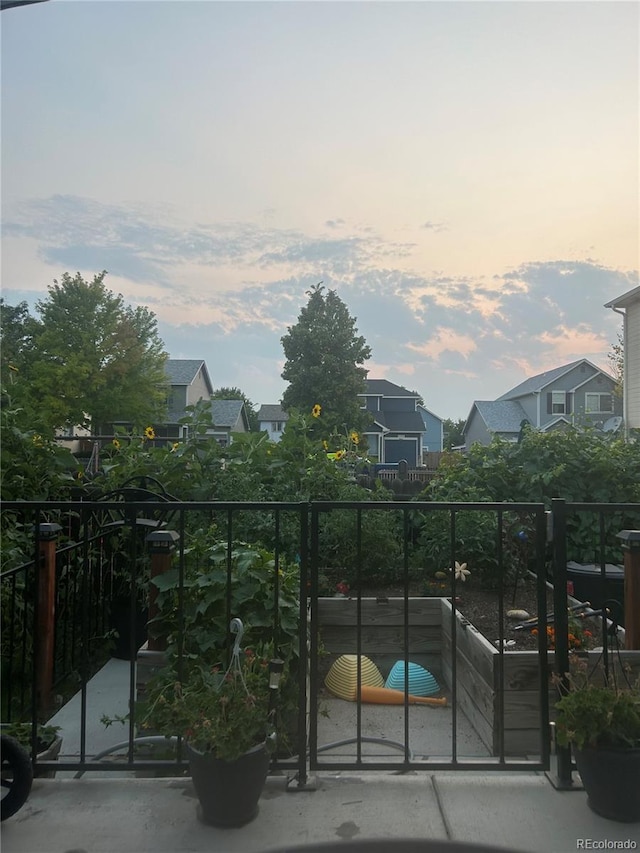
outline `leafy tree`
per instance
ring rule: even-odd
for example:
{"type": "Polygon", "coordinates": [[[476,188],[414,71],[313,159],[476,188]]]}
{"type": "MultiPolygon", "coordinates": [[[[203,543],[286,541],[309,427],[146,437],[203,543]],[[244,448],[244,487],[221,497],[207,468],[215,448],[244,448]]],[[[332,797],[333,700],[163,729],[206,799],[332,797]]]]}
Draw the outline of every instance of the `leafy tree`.
{"type": "Polygon", "coordinates": [[[610,363],[613,375],[616,381],[614,392],[620,399],[623,395],[624,363],[624,342],[622,333],[618,332],[616,344],[612,344],[607,357],[610,363]]]}
{"type": "Polygon", "coordinates": [[[30,316],[27,303],[23,301],[14,307],[7,305],[4,299],[0,299],[0,334],[2,346],[0,353],[1,377],[3,385],[8,388],[17,386],[21,378],[21,372],[26,360],[34,331],[37,326],[36,321],[30,316]]]}
{"type": "Polygon", "coordinates": [[[48,289],[48,298],[35,304],[41,318],[30,331],[29,343],[25,347],[24,381],[31,401],[31,408],[40,413],[40,423],[53,429],[67,424],[91,427],[95,433],[104,425],[119,421],[129,422],[137,428],[162,419],[166,405],[165,350],[158,333],[155,316],[145,307],[132,308],[126,305],[121,295],[115,295],[104,286],[105,271],[86,282],[78,272],[73,278],[67,272],[48,289]]]}
{"type": "Polygon", "coordinates": [[[245,404],[245,409],[248,419],[250,431],[254,432],[258,432],[258,419],[256,410],[252,402],[239,388],[235,387],[222,387],[214,391],[211,396],[212,399],[227,400],[242,400],[245,404]]]}
{"type": "Polygon", "coordinates": [[[463,419],[454,420],[446,418],[443,422],[444,445],[443,449],[450,450],[454,447],[460,446],[464,444],[464,428],[466,421],[463,419]]]}
{"type": "Polygon", "coordinates": [[[360,408],[357,394],[364,392],[367,370],[362,366],[372,353],[363,336],[357,335],[355,320],[334,290],[325,291],[321,282],[308,291],[309,301],[301,311],[296,324],[290,327],[282,340],[286,361],[281,377],[290,383],[281,399],[284,410],[297,409],[304,413],[310,412],[316,404],[322,408],[322,425],[318,424],[325,434],[344,431],[344,424],[349,429],[362,429],[367,423],[366,416],[360,408]]]}

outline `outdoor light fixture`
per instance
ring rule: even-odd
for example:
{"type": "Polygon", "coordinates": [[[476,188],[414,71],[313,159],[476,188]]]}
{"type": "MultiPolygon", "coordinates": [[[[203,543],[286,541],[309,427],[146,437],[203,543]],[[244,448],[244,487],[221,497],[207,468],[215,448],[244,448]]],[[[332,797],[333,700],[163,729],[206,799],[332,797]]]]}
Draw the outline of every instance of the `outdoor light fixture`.
{"type": "Polygon", "coordinates": [[[171,530],[155,530],[146,536],[145,541],[149,544],[151,552],[163,554],[170,553],[175,548],[175,543],[179,538],[179,532],[171,530]]]}
{"type": "Polygon", "coordinates": [[[277,658],[271,660],[269,663],[269,690],[276,691],[279,687],[284,667],[284,660],[277,658]]]}

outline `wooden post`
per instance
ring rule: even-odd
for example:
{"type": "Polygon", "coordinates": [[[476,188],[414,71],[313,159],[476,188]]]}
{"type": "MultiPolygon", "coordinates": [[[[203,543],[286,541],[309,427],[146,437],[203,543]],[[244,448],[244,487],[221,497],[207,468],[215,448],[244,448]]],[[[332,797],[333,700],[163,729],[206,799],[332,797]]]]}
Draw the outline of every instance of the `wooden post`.
{"type": "Polygon", "coordinates": [[[53,686],[55,620],[56,570],[56,547],[58,534],[62,529],[60,525],[53,523],[41,523],[38,532],[40,558],[37,573],[37,606],[36,610],[37,630],[37,645],[35,649],[36,684],[38,709],[45,712],[48,708],[53,686]]]}
{"type": "Polygon", "coordinates": [[[640,650],[640,530],[624,530],[616,535],[621,540],[624,553],[624,588],[625,650],[640,650]]]}
{"type": "MultiPolygon", "coordinates": [[[[168,530],[155,530],[146,537],[146,542],[150,545],[151,559],[149,593],[149,603],[148,614],[149,622],[157,617],[158,613],[157,600],[158,590],[152,579],[170,570],[172,555],[175,549],[175,543],[180,536],[176,531],[168,530]]],[[[152,636],[150,631],[146,648],[150,651],[166,651],[166,639],[162,637],[158,638],[152,636]]]]}

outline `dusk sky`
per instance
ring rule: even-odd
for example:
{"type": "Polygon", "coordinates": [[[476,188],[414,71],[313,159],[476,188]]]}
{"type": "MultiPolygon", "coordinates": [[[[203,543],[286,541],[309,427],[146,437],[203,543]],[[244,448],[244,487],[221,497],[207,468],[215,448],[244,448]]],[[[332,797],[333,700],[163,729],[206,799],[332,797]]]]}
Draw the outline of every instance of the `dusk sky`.
{"type": "Polygon", "coordinates": [[[585,356],[604,369],[622,319],[603,304],[639,284],[639,9],[636,2],[218,2],[186,0],[50,0],[2,12],[2,289],[9,305],[25,299],[32,305],[64,271],[91,277],[105,268],[108,288],[152,310],[171,358],[204,358],[215,387],[238,385],[256,405],[278,402],[284,390],[282,336],[305,304],[309,287],[321,280],[343,298],[372,351],[369,378],[385,378],[421,393],[428,408],[441,417],[466,418],[474,400],[493,400],[528,376],[585,356]]]}

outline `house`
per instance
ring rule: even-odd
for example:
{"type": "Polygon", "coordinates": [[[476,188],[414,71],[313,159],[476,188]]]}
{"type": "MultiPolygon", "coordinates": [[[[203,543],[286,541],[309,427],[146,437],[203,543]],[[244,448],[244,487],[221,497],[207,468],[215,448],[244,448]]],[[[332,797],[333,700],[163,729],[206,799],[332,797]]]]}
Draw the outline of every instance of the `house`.
{"type": "Polygon", "coordinates": [[[584,358],[531,377],[493,401],[474,401],[464,428],[465,447],[469,448],[474,443],[489,444],[495,434],[509,441],[516,441],[523,427],[528,424],[535,429],[543,431],[562,429],[574,424],[595,426],[601,428],[610,423],[615,415],[621,414],[621,406],[615,395],[615,379],[584,358]]]}
{"type": "Polygon", "coordinates": [[[257,415],[259,431],[267,431],[270,441],[279,442],[289,417],[288,413],[283,410],[279,404],[265,404],[260,407],[257,415]]]}
{"type": "Polygon", "coordinates": [[[623,341],[624,363],[623,390],[623,415],[625,435],[629,436],[629,431],[633,429],[640,429],[640,286],[638,286],[606,304],[605,307],[610,308],[623,316],[623,341]]]}
{"type": "Polygon", "coordinates": [[[186,407],[194,405],[202,399],[209,399],[214,391],[205,362],[200,359],[168,359],[165,369],[170,386],[168,393],[167,405],[168,413],[166,423],[154,426],[157,438],[170,438],[175,439],[183,437],[184,427],[178,422],[186,416],[186,407]]]}
{"type": "Polygon", "coordinates": [[[377,459],[378,463],[396,463],[405,459],[411,469],[421,465],[425,424],[417,406],[422,403],[421,396],[387,380],[365,379],[365,392],[359,395],[361,407],[371,413],[373,423],[362,431],[367,441],[370,458],[377,459]]]}
{"type": "Polygon", "coordinates": [[[421,415],[424,425],[424,430],[422,440],[422,446],[423,454],[429,452],[441,452],[443,449],[444,436],[443,419],[436,415],[421,404],[417,404],[417,410],[421,415]]]}
{"type": "Polygon", "coordinates": [[[250,430],[245,404],[243,400],[235,399],[227,400],[213,399],[209,402],[214,426],[213,430],[207,430],[207,434],[215,438],[221,446],[225,447],[232,443],[232,434],[249,432],[250,430]]]}

